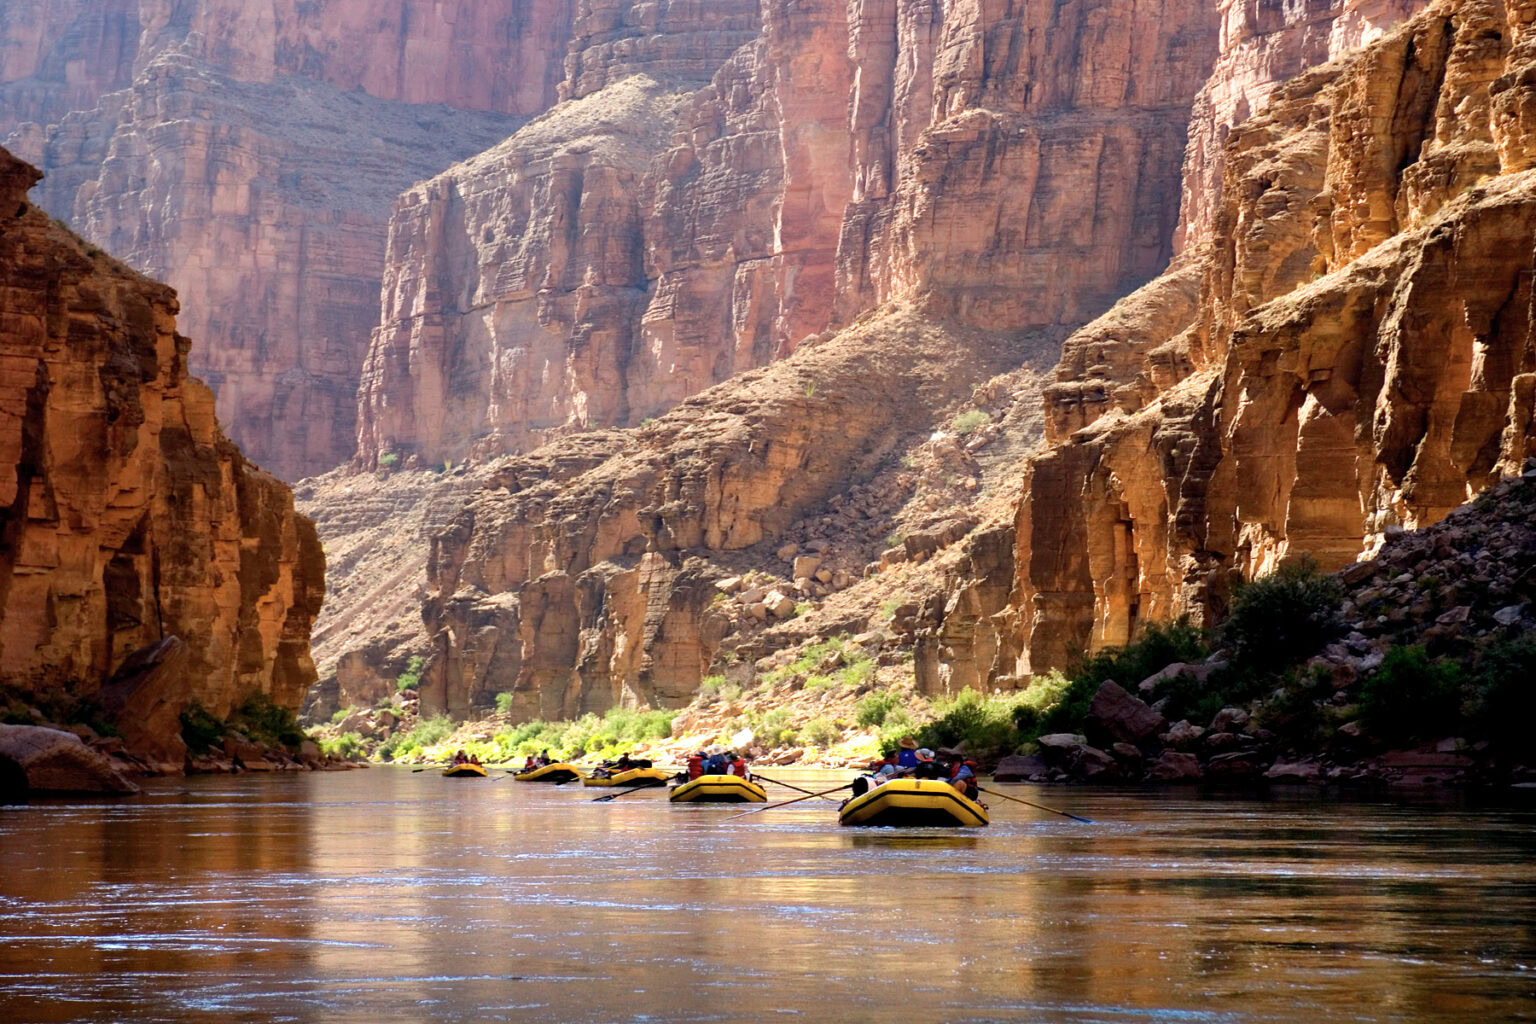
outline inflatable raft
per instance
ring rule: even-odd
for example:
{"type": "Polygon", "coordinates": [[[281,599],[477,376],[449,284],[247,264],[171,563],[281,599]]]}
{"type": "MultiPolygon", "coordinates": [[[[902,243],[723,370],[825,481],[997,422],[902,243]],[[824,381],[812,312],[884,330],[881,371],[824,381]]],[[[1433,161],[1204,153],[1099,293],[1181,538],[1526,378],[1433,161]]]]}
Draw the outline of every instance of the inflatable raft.
{"type": "Polygon", "coordinates": [[[471,763],[463,763],[445,768],[442,774],[448,777],[474,777],[483,778],[487,777],[487,771],[482,765],[471,763]]]}
{"type": "Polygon", "coordinates": [[[576,767],[568,763],[561,762],[547,765],[525,772],[513,775],[514,781],[561,783],[583,778],[582,772],[576,767]]]}
{"type": "Polygon", "coordinates": [[[839,824],[846,826],[903,826],[976,827],[987,826],[990,822],[987,812],[980,804],[967,798],[946,782],[931,780],[896,779],[876,787],[846,802],[839,811],[839,824]]]}
{"type": "Polygon", "coordinates": [[[583,779],[583,785],[590,787],[612,787],[621,786],[664,785],[671,776],[670,772],[657,768],[635,768],[603,777],[589,775],[583,779]]]}
{"type": "Polygon", "coordinates": [[[766,791],[758,784],[734,775],[702,775],[697,778],[675,787],[669,795],[670,802],[717,802],[722,803],[767,802],[766,791]]]}

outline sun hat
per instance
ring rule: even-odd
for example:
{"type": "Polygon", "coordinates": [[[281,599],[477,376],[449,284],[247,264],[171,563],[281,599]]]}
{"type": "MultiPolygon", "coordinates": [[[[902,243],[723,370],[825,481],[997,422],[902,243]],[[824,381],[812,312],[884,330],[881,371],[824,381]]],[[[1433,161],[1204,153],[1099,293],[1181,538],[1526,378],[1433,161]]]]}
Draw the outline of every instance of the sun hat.
{"type": "Polygon", "coordinates": [[[919,761],[931,761],[934,759],[935,755],[933,751],[927,748],[917,750],[916,755],[919,761]]]}
{"type": "Polygon", "coordinates": [[[917,742],[912,737],[905,737],[899,740],[899,746],[904,749],[914,750],[917,749],[917,742]]]}

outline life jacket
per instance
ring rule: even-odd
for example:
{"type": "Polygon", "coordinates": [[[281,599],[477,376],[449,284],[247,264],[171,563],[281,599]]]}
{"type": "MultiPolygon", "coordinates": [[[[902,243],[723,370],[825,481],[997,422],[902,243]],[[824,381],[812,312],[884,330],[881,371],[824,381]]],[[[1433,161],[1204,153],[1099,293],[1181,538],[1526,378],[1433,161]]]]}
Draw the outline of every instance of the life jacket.
{"type": "Polygon", "coordinates": [[[688,757],[687,761],[688,779],[692,780],[697,778],[703,774],[704,764],[703,758],[698,754],[693,754],[688,757]]]}
{"type": "Polygon", "coordinates": [[[747,774],[745,761],[739,757],[731,764],[731,773],[742,778],[746,778],[747,774]]]}

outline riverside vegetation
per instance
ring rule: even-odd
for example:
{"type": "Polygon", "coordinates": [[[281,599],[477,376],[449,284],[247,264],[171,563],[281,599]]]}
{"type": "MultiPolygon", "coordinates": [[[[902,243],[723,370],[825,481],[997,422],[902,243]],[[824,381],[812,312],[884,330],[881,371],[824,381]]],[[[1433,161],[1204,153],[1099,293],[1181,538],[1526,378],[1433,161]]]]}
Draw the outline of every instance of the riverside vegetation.
{"type": "Polygon", "coordinates": [[[1132,643],[1075,658],[1067,670],[1044,673],[1020,689],[928,698],[913,691],[910,651],[891,650],[881,633],[820,638],[749,665],[733,662],[707,679],[691,703],[675,711],[616,708],[565,722],[511,722],[512,696],[500,694],[494,714],[466,723],[414,714],[417,663],[402,677],[403,691],[372,709],[344,708],[321,730],[323,750],[335,756],[418,762],[435,760],[460,747],[486,761],[508,761],[544,750],[567,760],[641,750],[656,758],[678,757],[702,744],[720,742],[750,750],[762,763],[846,766],[889,752],[908,734],[926,747],[960,746],[1009,778],[1188,781],[1199,778],[1370,781],[1468,780],[1528,775],[1529,727],[1536,718],[1536,689],[1528,682],[1536,651],[1530,604],[1536,590],[1536,464],[1428,531],[1393,533],[1378,556],[1330,576],[1304,558],[1234,590],[1227,618],[1212,630],[1179,621],[1144,625],[1132,643]]]}

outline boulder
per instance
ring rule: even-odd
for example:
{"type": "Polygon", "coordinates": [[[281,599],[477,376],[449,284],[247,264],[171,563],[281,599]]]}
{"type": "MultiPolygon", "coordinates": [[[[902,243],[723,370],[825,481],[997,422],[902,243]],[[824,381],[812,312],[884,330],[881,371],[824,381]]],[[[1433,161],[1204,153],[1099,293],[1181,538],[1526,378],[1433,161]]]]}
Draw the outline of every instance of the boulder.
{"type": "Polygon", "coordinates": [[[794,614],[795,602],[789,597],[778,591],[772,591],[764,598],[764,605],[768,613],[779,619],[787,619],[794,614]]]}
{"type": "Polygon", "coordinates": [[[1072,751],[1069,770],[1074,776],[1089,781],[1112,781],[1122,778],[1123,774],[1121,766],[1112,755],[1095,747],[1083,745],[1076,748],[1072,751]]]}
{"type": "Polygon", "coordinates": [[[1157,689],[1165,683],[1182,676],[1189,676],[1202,681],[1211,674],[1214,666],[1203,664],[1191,664],[1176,661],[1138,683],[1138,692],[1145,695],[1155,695],[1157,689]]]}
{"type": "Polygon", "coordinates": [[[1265,777],[1271,781],[1290,782],[1314,782],[1320,779],[1322,772],[1321,766],[1317,761],[1309,761],[1295,762],[1277,762],[1265,772],[1265,777]]]}
{"type": "Polygon", "coordinates": [[[1149,765],[1147,772],[1148,778],[1155,781],[1169,782],[1198,780],[1203,773],[1198,759],[1194,754],[1168,750],[1164,752],[1149,765]]]}
{"type": "Polygon", "coordinates": [[[185,761],[187,750],[181,736],[181,713],[194,696],[193,682],[186,671],[189,658],[189,646],[177,636],[168,636],[157,643],[132,652],[98,693],[96,699],[106,717],[122,736],[128,749],[157,761],[179,766],[185,761]]]}
{"type": "Polygon", "coordinates": [[[1499,609],[1492,615],[1498,625],[1506,627],[1511,625],[1520,620],[1524,612],[1524,605],[1511,605],[1499,609]]]}
{"type": "Polygon", "coordinates": [[[1112,680],[1106,680],[1100,685],[1090,705],[1087,720],[1087,733],[1092,738],[1106,738],[1113,742],[1121,742],[1141,746],[1165,730],[1167,726],[1166,719],[1139,698],[1131,694],[1112,680]]]}
{"type": "Polygon", "coordinates": [[[1215,733],[1236,732],[1242,729],[1248,722],[1250,717],[1245,710],[1233,707],[1226,707],[1217,712],[1210,725],[1210,731],[1215,733]]]}
{"type": "Polygon", "coordinates": [[[1188,720],[1181,720],[1169,727],[1168,731],[1160,735],[1159,739],[1166,746],[1181,749],[1186,749],[1194,745],[1205,733],[1205,729],[1201,727],[1192,725],[1188,720]]]}
{"type": "Polygon", "coordinates": [[[733,576],[716,582],[715,586],[717,590],[725,594],[733,594],[742,588],[745,582],[743,576],[733,576]]]}
{"type": "Polygon", "coordinates": [[[1013,782],[1029,780],[1038,775],[1044,775],[1049,769],[1044,757],[1038,754],[1032,755],[1013,755],[1002,758],[992,773],[995,782],[1013,782]]]}
{"type": "Polygon", "coordinates": [[[792,578],[797,580],[802,579],[812,578],[821,565],[822,560],[819,556],[811,555],[803,555],[794,558],[792,565],[792,578]]]}
{"type": "Polygon", "coordinates": [[[1139,747],[1125,742],[1117,742],[1112,745],[1110,752],[1117,760],[1129,768],[1139,768],[1143,760],[1143,754],[1139,747]]]}
{"type": "Polygon", "coordinates": [[[60,730],[34,726],[0,725],[0,802],[22,799],[30,792],[119,795],[137,793],[139,788],[114,768],[106,756],[88,747],[74,734],[60,730]]]}
{"type": "Polygon", "coordinates": [[[779,560],[791,563],[799,551],[799,546],[794,543],[788,543],[777,549],[776,556],[779,560]]]}
{"type": "Polygon", "coordinates": [[[1073,748],[1086,745],[1086,737],[1080,734],[1058,733],[1045,735],[1038,737],[1037,743],[1042,753],[1049,762],[1056,763],[1067,756],[1073,748]]]}
{"type": "Polygon", "coordinates": [[[1264,773],[1269,766],[1267,759],[1255,751],[1246,750],[1224,753],[1211,757],[1205,766],[1208,776],[1232,779],[1256,778],[1264,773]]]}

